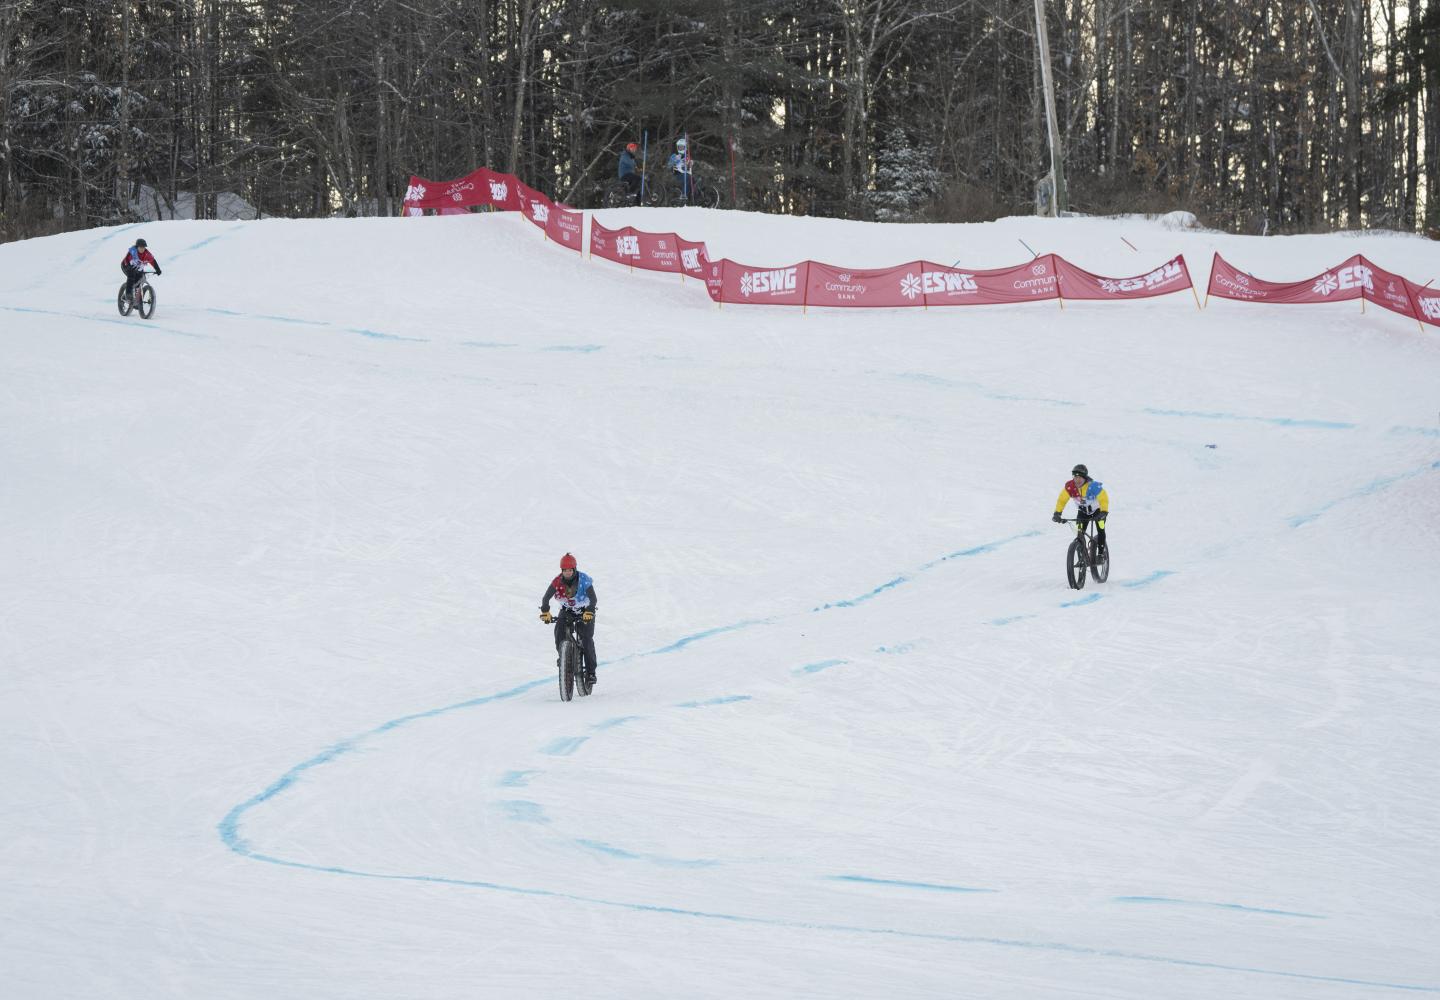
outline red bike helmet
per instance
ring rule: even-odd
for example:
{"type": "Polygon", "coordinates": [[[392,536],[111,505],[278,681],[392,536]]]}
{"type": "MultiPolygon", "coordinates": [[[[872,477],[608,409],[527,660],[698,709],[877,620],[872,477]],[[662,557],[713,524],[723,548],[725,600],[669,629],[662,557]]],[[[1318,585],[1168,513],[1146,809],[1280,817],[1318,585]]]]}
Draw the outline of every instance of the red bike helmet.
{"type": "Polygon", "coordinates": [[[626,145],[625,149],[633,154],[639,150],[638,144],[634,142],[631,142],[626,145]]]}
{"type": "Polygon", "coordinates": [[[560,561],[560,566],[561,570],[569,569],[573,570],[577,568],[577,560],[573,555],[567,552],[560,561]]]}

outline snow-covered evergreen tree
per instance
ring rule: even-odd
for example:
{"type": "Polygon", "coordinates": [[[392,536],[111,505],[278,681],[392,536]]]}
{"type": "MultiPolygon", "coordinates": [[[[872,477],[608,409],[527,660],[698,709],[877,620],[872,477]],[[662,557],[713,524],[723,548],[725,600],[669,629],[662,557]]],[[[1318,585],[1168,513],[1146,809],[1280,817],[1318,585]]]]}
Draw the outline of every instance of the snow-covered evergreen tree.
{"type": "Polygon", "coordinates": [[[867,196],[877,219],[881,221],[908,221],[940,191],[941,180],[932,148],[913,143],[901,127],[893,127],[886,134],[877,158],[878,162],[873,188],[867,196]]]}

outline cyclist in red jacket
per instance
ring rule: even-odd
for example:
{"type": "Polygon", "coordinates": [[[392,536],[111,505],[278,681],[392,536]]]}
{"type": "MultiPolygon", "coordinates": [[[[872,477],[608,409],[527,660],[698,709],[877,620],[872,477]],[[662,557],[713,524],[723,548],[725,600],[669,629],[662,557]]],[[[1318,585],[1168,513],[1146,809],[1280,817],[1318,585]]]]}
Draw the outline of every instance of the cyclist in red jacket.
{"type": "Polygon", "coordinates": [[[121,263],[122,271],[126,277],[125,293],[127,297],[133,296],[133,290],[141,275],[145,264],[149,264],[157,275],[163,273],[155,258],[148,250],[146,240],[139,237],[126,253],[121,263]]]}

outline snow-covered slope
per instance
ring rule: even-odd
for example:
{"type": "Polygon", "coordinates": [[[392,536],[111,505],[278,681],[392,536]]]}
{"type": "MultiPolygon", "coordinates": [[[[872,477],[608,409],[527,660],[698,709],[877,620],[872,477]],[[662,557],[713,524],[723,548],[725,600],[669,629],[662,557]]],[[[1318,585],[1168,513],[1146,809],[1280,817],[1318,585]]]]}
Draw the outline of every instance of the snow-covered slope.
{"type": "MultiPolygon", "coordinates": [[[[0,245],[0,781],[0,993],[7,997],[617,997],[1354,998],[1440,992],[1440,832],[1434,495],[1440,486],[1440,338],[1373,306],[1261,307],[1175,296],[1139,303],[874,311],[714,307],[695,283],[590,261],[551,245],[517,216],[444,219],[151,224],[0,245]],[[598,585],[600,684],[593,698],[561,704],[537,600],[568,549],[598,585]],[[1070,592],[1052,503],[1074,462],[1086,461],[1113,498],[1111,580],[1070,592]],[[164,267],[155,319],[120,319],[113,303],[123,249],[144,234],[164,267]]],[[[1202,283],[1212,249],[1268,278],[1299,279],[1357,252],[1420,282],[1440,272],[1440,245],[1383,235],[1247,240],[1123,219],[907,227],[682,211],[602,215],[708,242],[713,253],[764,266],[811,258],[863,268],[918,258],[1000,267],[1052,249],[1101,274],[1135,275],[1182,251],[1202,283]]]]}

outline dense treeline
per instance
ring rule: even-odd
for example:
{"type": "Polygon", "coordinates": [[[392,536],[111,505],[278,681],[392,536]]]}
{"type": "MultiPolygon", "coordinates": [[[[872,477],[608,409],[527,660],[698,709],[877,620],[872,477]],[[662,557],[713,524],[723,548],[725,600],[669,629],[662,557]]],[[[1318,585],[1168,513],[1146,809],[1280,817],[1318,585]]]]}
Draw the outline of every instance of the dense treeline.
{"type": "MultiPolygon", "coordinates": [[[[571,205],[593,205],[623,142],[648,137],[652,167],[685,132],[703,169],[744,209],[898,219],[974,220],[1033,210],[1036,180],[1049,169],[1033,2],[1021,0],[0,0],[0,237],[119,222],[193,194],[196,215],[214,217],[231,191],[267,215],[394,214],[410,172],[445,179],[485,164],[514,172],[571,205]]],[[[1080,213],[1191,208],[1211,225],[1247,232],[1379,227],[1413,230],[1440,222],[1440,0],[1045,0],[1071,209],[1080,213]]]]}

